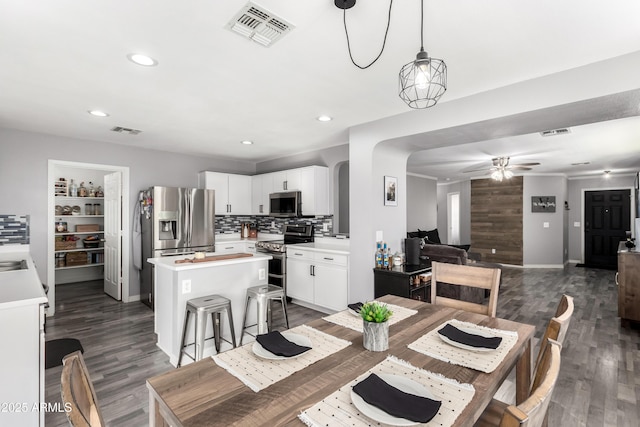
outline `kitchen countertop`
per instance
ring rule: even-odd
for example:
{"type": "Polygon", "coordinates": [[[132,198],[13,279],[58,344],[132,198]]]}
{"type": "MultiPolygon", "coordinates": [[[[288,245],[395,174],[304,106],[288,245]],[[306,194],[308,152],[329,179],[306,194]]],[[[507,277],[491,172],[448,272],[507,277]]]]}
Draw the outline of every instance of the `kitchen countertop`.
{"type": "Polygon", "coordinates": [[[350,255],[350,249],[349,240],[345,239],[323,238],[316,238],[314,242],[289,245],[286,247],[297,248],[303,248],[307,250],[319,252],[325,252],[346,255],[350,255]]]}
{"type": "Polygon", "coordinates": [[[0,309],[16,307],[31,304],[42,304],[48,301],[43,289],[41,282],[29,251],[29,245],[12,245],[10,246],[2,246],[0,252],[0,261],[16,261],[26,260],[28,268],[23,270],[8,271],[0,272],[0,309]]]}
{"type": "Polygon", "coordinates": [[[285,237],[281,234],[259,233],[257,238],[241,238],[240,233],[236,233],[232,234],[215,234],[215,243],[234,243],[253,242],[271,240],[281,240],[285,237]]]}
{"type": "MultiPolygon", "coordinates": [[[[260,253],[258,254],[251,254],[254,256],[247,257],[206,262],[188,263],[175,263],[176,260],[189,259],[193,258],[193,255],[183,256],[170,256],[146,259],[148,262],[162,268],[177,271],[181,271],[216,267],[230,265],[264,261],[272,260],[272,256],[260,253]]],[[[214,256],[219,254],[214,252],[205,253],[205,256],[214,256]]]]}

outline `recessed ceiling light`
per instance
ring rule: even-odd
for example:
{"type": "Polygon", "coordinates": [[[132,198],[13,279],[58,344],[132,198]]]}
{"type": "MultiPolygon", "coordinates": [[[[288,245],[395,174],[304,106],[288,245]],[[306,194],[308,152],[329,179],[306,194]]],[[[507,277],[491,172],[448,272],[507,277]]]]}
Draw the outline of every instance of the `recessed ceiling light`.
{"type": "Polygon", "coordinates": [[[94,116],[99,117],[108,117],[109,115],[108,113],[98,110],[89,110],[88,113],[94,116]]]}
{"type": "Polygon", "coordinates": [[[253,143],[253,141],[247,140],[243,140],[242,142],[241,140],[241,144],[246,145],[252,145],[253,143]]]}
{"type": "Polygon", "coordinates": [[[146,55],[134,53],[132,53],[127,55],[127,58],[131,61],[139,65],[144,66],[150,67],[158,65],[158,61],[146,55]]]}
{"type": "Polygon", "coordinates": [[[332,120],[332,117],[331,117],[327,115],[322,115],[318,117],[317,116],[317,120],[323,122],[327,122],[332,120]]]}

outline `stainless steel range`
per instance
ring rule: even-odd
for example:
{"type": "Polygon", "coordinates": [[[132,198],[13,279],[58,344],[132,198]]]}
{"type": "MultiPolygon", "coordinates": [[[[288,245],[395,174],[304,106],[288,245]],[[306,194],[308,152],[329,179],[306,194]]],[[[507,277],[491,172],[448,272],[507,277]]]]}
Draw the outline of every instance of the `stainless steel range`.
{"type": "Polygon", "coordinates": [[[271,255],[273,259],[269,261],[268,283],[283,287],[286,295],[286,244],[306,243],[314,241],[314,229],[312,225],[285,225],[284,240],[274,240],[256,241],[256,251],[271,255]]]}

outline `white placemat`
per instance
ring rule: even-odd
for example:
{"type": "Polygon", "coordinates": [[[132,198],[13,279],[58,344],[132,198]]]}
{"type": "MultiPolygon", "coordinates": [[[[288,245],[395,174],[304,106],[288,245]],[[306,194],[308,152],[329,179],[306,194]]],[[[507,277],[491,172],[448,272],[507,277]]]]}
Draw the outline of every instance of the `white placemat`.
{"type": "Polygon", "coordinates": [[[278,360],[270,360],[261,358],[255,355],[252,350],[253,342],[229,351],[212,356],[214,362],[236,377],[255,392],[259,391],[318,361],[349,346],[351,342],[337,338],[306,325],[302,325],[289,330],[290,332],[308,337],[311,341],[312,349],[297,357],[278,360]]]}
{"type": "MultiPolygon", "coordinates": [[[[324,320],[361,332],[363,331],[363,320],[359,315],[357,316],[353,314],[348,310],[344,310],[323,318],[324,320]]],[[[389,320],[389,326],[399,322],[417,313],[417,311],[399,306],[384,303],[392,310],[393,314],[389,320]]]]}
{"type": "Polygon", "coordinates": [[[429,423],[420,425],[439,426],[451,426],[474,396],[475,390],[472,385],[460,383],[455,380],[416,367],[393,356],[388,356],[385,360],[354,380],[348,383],[322,400],[303,412],[298,416],[306,425],[315,427],[341,425],[358,426],[385,425],[372,420],[361,414],[353,404],[350,395],[352,387],[371,373],[379,373],[404,376],[425,386],[433,395],[435,399],[441,400],[442,404],[438,413],[429,423]]]}
{"type": "Polygon", "coordinates": [[[518,338],[517,332],[493,329],[466,322],[453,319],[442,324],[412,343],[407,346],[411,349],[424,354],[453,364],[470,368],[487,373],[493,372],[499,365],[507,354],[517,342],[518,338]],[[493,335],[502,337],[502,341],[495,351],[478,351],[468,350],[453,346],[443,341],[440,337],[437,331],[446,325],[447,323],[458,328],[462,327],[489,333],[493,335]]]}

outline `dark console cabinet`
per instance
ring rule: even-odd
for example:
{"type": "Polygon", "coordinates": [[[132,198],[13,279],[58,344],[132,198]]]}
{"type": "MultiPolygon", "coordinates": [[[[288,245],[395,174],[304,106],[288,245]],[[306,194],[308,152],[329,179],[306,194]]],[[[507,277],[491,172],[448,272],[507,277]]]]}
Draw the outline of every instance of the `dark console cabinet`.
{"type": "Polygon", "coordinates": [[[431,265],[429,263],[417,265],[408,265],[396,267],[390,270],[374,269],[374,296],[377,298],[389,294],[423,301],[430,302],[430,281],[426,282],[419,280],[419,276],[431,272],[431,265]]]}

